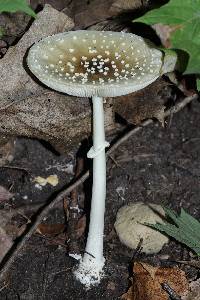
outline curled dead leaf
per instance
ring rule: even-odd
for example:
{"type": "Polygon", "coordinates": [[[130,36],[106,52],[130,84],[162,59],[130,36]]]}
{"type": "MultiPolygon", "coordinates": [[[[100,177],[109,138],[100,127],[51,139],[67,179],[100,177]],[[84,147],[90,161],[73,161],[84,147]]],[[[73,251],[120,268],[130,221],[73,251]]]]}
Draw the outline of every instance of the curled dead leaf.
{"type": "Polygon", "coordinates": [[[146,263],[140,262],[135,262],[133,269],[134,278],[133,276],[133,284],[129,289],[127,293],[122,296],[122,299],[127,300],[168,300],[169,298],[167,293],[163,290],[161,285],[166,282],[178,295],[182,296],[186,294],[188,290],[189,286],[185,274],[185,272],[176,267],[166,268],[158,267],[154,267],[146,263]]]}

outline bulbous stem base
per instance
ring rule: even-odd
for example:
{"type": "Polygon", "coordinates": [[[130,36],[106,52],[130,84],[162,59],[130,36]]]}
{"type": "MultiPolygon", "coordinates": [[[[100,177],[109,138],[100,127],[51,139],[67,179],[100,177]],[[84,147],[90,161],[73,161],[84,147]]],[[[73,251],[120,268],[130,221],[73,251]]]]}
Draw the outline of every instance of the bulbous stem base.
{"type": "Polygon", "coordinates": [[[74,274],[77,280],[81,282],[86,288],[87,289],[89,289],[91,286],[98,285],[103,277],[104,277],[103,266],[104,268],[105,259],[103,258],[101,262],[92,257],[88,254],[84,254],[84,258],[80,261],[78,269],[75,272],[74,270],[74,274]]]}

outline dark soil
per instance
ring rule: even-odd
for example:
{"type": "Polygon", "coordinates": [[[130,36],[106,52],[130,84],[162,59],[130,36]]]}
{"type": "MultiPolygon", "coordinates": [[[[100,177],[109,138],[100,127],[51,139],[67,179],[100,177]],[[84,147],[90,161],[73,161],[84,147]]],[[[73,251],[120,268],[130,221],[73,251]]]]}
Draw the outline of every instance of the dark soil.
{"type": "MultiPolygon", "coordinates": [[[[113,227],[117,210],[124,204],[140,201],[158,203],[163,203],[178,211],[183,207],[196,218],[200,218],[200,209],[199,205],[200,193],[199,184],[200,176],[199,117],[200,107],[198,102],[193,102],[191,106],[184,109],[173,117],[170,127],[162,128],[159,124],[155,123],[144,129],[125,143],[114,153],[114,157],[118,164],[114,164],[112,160],[108,160],[107,173],[108,180],[105,225],[105,237],[106,277],[99,286],[87,291],[74,278],[72,272],[76,265],[76,261],[67,256],[66,248],[52,243],[47,239],[35,234],[26,245],[12,266],[7,276],[7,285],[0,293],[0,299],[80,299],[117,299],[127,290],[129,273],[133,252],[119,242],[113,227]],[[117,193],[119,186],[122,191],[117,193]]],[[[69,163],[73,163],[73,155],[67,157],[57,156],[47,149],[38,141],[19,139],[17,143],[15,160],[11,162],[13,166],[21,166],[31,172],[27,174],[20,170],[6,169],[1,169],[0,178],[0,184],[8,185],[13,183],[13,192],[17,192],[14,200],[10,204],[14,207],[27,204],[32,205],[45,202],[56,188],[45,186],[41,191],[35,187],[31,178],[37,175],[44,176],[51,174],[57,174],[60,181],[59,188],[73,176],[54,168],[48,169],[49,166],[63,165],[69,163]],[[22,199],[25,194],[27,199],[22,199]]],[[[189,258],[189,250],[172,240],[158,255],[153,256],[139,255],[136,259],[142,259],[153,264],[174,265],[171,261],[189,258]],[[166,262],[161,261],[162,257],[169,257],[166,262]]],[[[61,204],[47,216],[46,223],[62,222],[64,217],[61,204]]],[[[184,268],[189,279],[198,276],[197,271],[190,267],[184,268]]],[[[80,243],[81,252],[83,248],[83,239],[80,243]]]]}

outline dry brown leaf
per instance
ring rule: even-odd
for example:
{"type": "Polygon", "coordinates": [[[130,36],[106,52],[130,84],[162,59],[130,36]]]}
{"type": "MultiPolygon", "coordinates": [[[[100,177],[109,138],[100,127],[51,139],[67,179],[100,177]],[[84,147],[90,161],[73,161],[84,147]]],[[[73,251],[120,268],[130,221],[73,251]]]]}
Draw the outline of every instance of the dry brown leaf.
{"type": "Polygon", "coordinates": [[[138,124],[145,119],[151,118],[155,118],[159,120],[163,125],[164,121],[164,110],[165,108],[164,103],[168,100],[168,95],[165,95],[165,88],[170,84],[162,79],[158,79],[156,82],[138,92],[132,93],[128,95],[115,98],[113,110],[130,123],[138,124]]]}
{"type": "Polygon", "coordinates": [[[134,300],[135,298],[134,299],[133,287],[131,286],[126,293],[124,293],[121,297],[122,300],[134,300]]]}
{"type": "Polygon", "coordinates": [[[13,195],[13,194],[8,191],[7,189],[2,186],[0,186],[0,203],[7,201],[14,196],[13,195]]]}
{"type": "Polygon", "coordinates": [[[169,268],[155,267],[145,263],[139,262],[135,262],[133,269],[133,275],[134,273],[133,283],[127,293],[122,296],[122,299],[127,300],[168,300],[168,294],[162,289],[161,284],[166,282],[177,294],[181,296],[186,294],[189,288],[187,280],[185,274],[185,272],[176,267],[169,268]]]}
{"type": "Polygon", "coordinates": [[[37,228],[36,232],[42,235],[48,235],[53,236],[57,235],[61,233],[63,233],[63,232],[65,228],[65,224],[40,224],[37,228]]]}

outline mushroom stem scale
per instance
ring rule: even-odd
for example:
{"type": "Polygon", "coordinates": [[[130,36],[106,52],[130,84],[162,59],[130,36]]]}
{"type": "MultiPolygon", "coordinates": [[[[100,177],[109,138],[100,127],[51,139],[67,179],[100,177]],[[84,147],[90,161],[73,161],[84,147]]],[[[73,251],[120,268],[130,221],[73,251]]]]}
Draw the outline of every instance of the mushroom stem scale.
{"type": "Polygon", "coordinates": [[[102,270],[104,265],[103,248],[104,219],[105,206],[106,188],[106,165],[105,148],[110,144],[105,141],[104,119],[103,102],[103,98],[95,96],[92,98],[93,106],[93,147],[89,151],[87,156],[90,158],[93,158],[93,180],[92,195],[90,217],[90,222],[88,235],[85,253],[81,261],[78,270],[74,272],[76,276],[84,285],[88,286],[96,284],[100,282],[100,278],[104,275],[102,270]]]}

